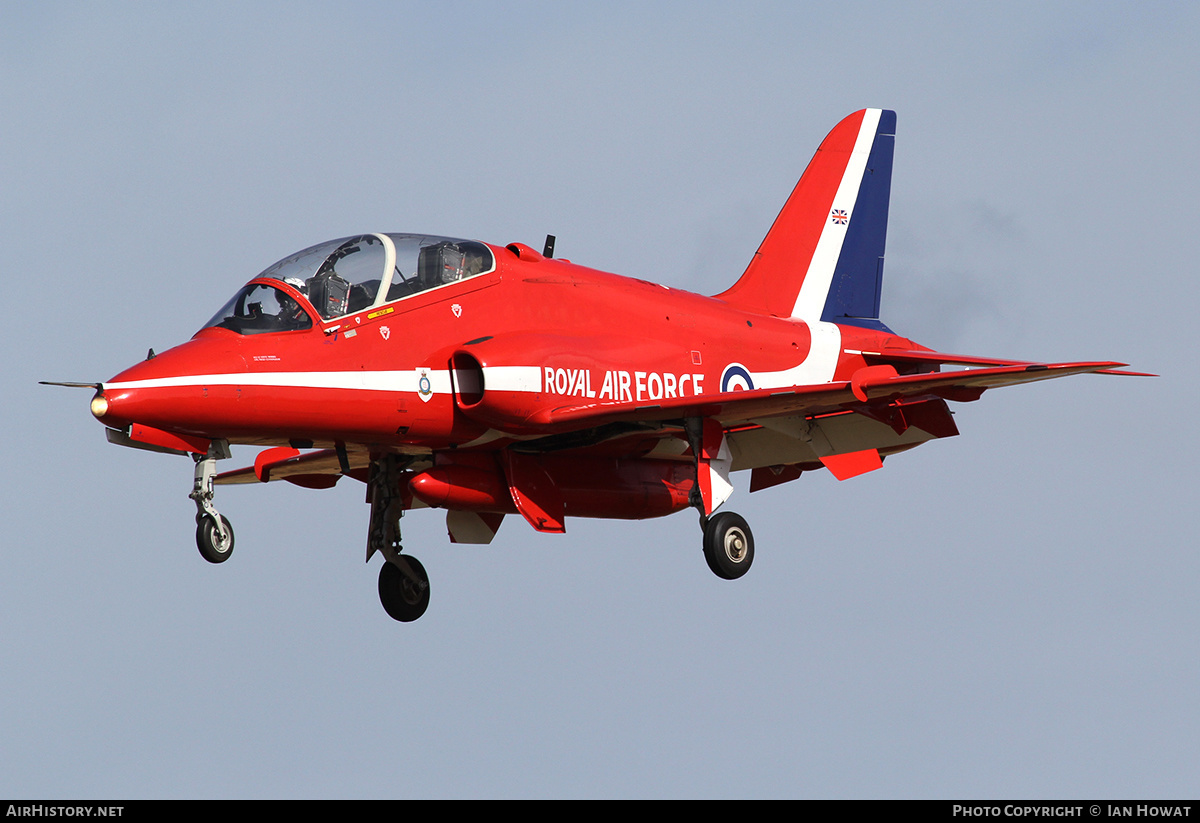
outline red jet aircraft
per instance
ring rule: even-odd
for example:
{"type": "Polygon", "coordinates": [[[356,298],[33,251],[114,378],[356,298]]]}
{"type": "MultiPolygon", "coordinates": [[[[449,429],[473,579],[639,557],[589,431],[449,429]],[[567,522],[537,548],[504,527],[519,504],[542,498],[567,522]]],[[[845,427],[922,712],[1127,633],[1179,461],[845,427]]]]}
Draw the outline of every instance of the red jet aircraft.
{"type": "Polygon", "coordinates": [[[846,117],[826,137],[739,281],[721,294],[707,297],[554,259],[552,236],[541,253],[519,242],[504,246],[436,236],[371,233],[323,243],[286,257],[249,281],[189,342],[148,358],[106,382],[94,386],[91,410],[115,444],[192,456],[198,547],[206,561],[223,563],[234,549],[234,530],[213,504],[214,485],[282,480],[310,488],[330,488],[344,475],[365,483],[370,512],[366,555],[383,554],[378,591],[386,613],[400,621],[417,620],[428,606],[429,580],[420,562],[401,550],[399,520],[410,508],[443,508],[451,543],[489,543],[507,514],[518,514],[539,532],[564,532],[567,517],[642,519],[693,508],[700,513],[704,556],[715,575],[732,580],[746,573],[754,557],[754,540],[744,518],[720,508],[732,491],[730,473],[749,469],[751,492],[796,479],[804,472],[827,469],[840,481],[881,467],[885,457],[958,432],[946,401],[975,401],[986,389],[1088,372],[1116,373],[1114,362],[1034,363],[941,354],[891,332],[878,320],[896,117],[894,112],[868,108],[846,117]],[[252,467],[217,474],[216,461],[230,456],[230,443],[263,447],[252,467]]]}

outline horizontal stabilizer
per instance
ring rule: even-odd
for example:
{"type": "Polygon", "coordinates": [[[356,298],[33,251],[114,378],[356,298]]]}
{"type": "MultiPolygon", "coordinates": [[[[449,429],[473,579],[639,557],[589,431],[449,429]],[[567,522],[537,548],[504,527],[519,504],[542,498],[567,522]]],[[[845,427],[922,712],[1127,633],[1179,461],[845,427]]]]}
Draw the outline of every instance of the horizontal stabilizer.
{"type": "MultiPolygon", "coordinates": [[[[847,350],[847,353],[862,355],[868,362],[879,363],[926,363],[930,364],[975,366],[1038,365],[1032,361],[1023,361],[952,354],[923,349],[918,350],[885,348],[879,351],[861,351],[847,350]]],[[[1158,376],[1154,374],[1117,369],[1101,369],[1092,373],[1131,376],[1158,376]]]]}

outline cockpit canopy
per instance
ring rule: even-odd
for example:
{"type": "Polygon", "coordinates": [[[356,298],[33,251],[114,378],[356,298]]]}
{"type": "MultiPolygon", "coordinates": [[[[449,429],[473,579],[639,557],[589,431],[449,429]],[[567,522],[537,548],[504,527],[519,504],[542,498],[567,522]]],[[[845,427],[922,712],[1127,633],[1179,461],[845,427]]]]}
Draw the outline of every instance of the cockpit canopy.
{"type": "MultiPolygon", "coordinates": [[[[494,270],[495,260],[487,245],[474,241],[416,234],[366,234],[326,242],[290,255],[264,270],[255,279],[272,279],[284,282],[306,297],[324,321],[333,319],[494,270]]],[[[203,327],[219,327],[245,334],[312,328],[312,317],[282,289],[251,282],[203,327]]]]}

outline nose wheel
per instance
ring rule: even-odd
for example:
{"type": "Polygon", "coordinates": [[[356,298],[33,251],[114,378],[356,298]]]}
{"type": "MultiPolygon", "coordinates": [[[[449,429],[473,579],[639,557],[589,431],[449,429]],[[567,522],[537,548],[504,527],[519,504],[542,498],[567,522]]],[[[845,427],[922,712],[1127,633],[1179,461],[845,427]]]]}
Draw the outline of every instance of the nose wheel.
{"type": "Polygon", "coordinates": [[[230,557],[234,547],[234,534],[229,521],[225,516],[219,514],[219,522],[210,515],[206,514],[198,518],[196,537],[197,546],[204,559],[211,563],[222,563],[230,557]]]}
{"type": "Polygon", "coordinates": [[[381,604],[390,617],[401,622],[412,622],[421,617],[426,611],[429,601],[429,583],[427,574],[421,563],[409,555],[396,555],[395,562],[385,561],[380,571],[378,587],[381,604]]]}
{"type": "Polygon", "coordinates": [[[754,545],[751,531],[747,523],[741,516],[731,512],[721,512],[708,519],[704,527],[703,545],[705,558],[711,570],[719,577],[730,580],[740,578],[748,571],[753,561],[754,545]]]}

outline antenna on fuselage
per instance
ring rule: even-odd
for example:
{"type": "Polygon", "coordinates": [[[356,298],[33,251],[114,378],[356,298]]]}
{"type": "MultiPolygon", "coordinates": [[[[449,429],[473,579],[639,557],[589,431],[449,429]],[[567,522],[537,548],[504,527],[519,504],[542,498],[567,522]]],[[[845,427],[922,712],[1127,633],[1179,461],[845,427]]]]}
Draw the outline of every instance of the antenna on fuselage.
{"type": "Polygon", "coordinates": [[[554,235],[548,234],[544,245],[543,256],[546,258],[553,258],[553,255],[556,237],[554,235]]]}

